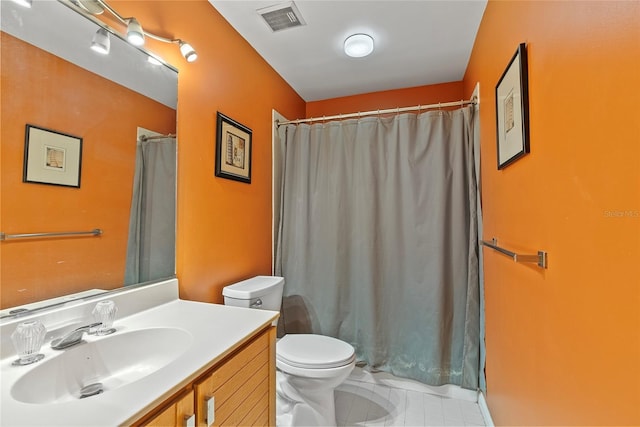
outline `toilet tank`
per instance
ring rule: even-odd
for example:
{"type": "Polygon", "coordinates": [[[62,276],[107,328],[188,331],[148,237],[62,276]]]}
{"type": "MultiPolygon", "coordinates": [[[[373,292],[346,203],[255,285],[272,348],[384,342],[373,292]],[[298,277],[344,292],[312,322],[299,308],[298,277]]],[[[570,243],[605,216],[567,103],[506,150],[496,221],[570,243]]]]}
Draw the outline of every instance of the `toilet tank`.
{"type": "Polygon", "coordinates": [[[246,280],[229,285],[223,288],[224,305],[252,308],[258,308],[276,311],[280,311],[281,306],[284,281],[284,277],[272,276],[257,276],[246,280]]]}

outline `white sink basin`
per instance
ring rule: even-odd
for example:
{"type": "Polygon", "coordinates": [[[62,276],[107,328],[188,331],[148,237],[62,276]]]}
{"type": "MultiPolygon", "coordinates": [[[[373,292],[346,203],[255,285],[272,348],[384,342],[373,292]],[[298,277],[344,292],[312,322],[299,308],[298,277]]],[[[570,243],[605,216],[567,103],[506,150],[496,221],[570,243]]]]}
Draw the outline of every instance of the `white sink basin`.
{"type": "Polygon", "coordinates": [[[17,380],[11,389],[11,394],[13,398],[24,403],[39,404],[46,404],[76,401],[89,393],[86,387],[96,393],[91,399],[98,398],[102,394],[139,380],[157,371],[182,355],[191,345],[193,340],[191,334],[179,328],[149,328],[125,332],[120,332],[113,335],[97,338],[93,341],[82,343],[46,358],[31,370],[17,380]]]}

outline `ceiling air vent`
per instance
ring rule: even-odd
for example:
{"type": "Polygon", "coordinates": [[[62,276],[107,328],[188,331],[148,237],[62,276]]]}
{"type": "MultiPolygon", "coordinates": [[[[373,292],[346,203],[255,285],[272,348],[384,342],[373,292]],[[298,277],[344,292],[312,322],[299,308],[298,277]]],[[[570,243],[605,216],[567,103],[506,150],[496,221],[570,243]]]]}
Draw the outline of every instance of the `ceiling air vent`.
{"type": "Polygon", "coordinates": [[[288,2],[256,10],[263,18],[269,26],[274,32],[290,28],[301,26],[306,24],[294,2],[288,2]]]}

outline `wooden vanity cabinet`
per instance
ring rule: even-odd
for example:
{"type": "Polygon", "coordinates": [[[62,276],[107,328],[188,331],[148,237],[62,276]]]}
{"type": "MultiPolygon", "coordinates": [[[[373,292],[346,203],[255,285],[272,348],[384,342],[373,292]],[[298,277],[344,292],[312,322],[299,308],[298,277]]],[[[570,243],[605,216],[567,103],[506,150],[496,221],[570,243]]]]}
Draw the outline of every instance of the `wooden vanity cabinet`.
{"type": "Polygon", "coordinates": [[[189,384],[184,389],[142,418],[134,425],[157,426],[275,426],[275,342],[276,332],[275,327],[270,327],[257,334],[229,355],[225,357],[189,384]],[[189,418],[194,413],[196,418],[189,418]]]}

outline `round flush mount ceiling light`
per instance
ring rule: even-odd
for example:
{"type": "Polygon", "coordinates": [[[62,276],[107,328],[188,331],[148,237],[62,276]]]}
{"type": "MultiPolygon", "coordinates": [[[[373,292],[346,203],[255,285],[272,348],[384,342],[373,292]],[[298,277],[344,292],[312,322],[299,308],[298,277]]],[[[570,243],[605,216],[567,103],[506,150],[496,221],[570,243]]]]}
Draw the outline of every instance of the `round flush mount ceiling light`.
{"type": "Polygon", "coordinates": [[[357,58],[366,56],[372,53],[374,49],[374,41],[372,37],[366,34],[355,34],[350,36],[345,40],[344,45],[344,51],[348,56],[357,58]]]}

